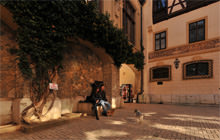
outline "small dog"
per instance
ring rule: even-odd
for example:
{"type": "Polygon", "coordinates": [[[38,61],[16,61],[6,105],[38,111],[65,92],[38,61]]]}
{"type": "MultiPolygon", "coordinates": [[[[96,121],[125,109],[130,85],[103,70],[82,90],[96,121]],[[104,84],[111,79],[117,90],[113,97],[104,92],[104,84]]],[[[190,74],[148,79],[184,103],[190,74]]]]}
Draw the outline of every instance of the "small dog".
{"type": "Polygon", "coordinates": [[[107,111],[107,116],[113,116],[115,109],[112,109],[110,110],[107,111]]]}
{"type": "Polygon", "coordinates": [[[144,116],[139,110],[135,109],[134,111],[135,115],[137,118],[136,122],[137,121],[139,123],[141,123],[143,120],[144,116]]]}

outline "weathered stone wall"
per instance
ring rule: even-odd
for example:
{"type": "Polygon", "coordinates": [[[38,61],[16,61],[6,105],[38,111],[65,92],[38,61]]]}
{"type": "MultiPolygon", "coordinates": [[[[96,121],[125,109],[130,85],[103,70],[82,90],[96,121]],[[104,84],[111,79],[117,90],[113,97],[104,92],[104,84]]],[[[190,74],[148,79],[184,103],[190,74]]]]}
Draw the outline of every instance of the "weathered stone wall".
{"type": "Polygon", "coordinates": [[[102,63],[100,59],[89,49],[85,47],[83,47],[79,45],[74,45],[76,46],[70,46],[70,47],[66,53],[63,62],[63,70],[60,71],[58,81],[59,87],[58,96],[62,98],[69,97],[83,96],[87,96],[91,94],[91,83],[92,83],[96,80],[103,81],[102,63]]]}
{"type": "Polygon", "coordinates": [[[16,97],[15,96],[15,84],[16,72],[15,74],[16,68],[15,61],[15,57],[11,55],[9,51],[11,48],[15,48],[16,44],[14,35],[8,26],[3,23],[2,23],[0,27],[0,90],[0,98],[16,97]]]}
{"type": "MultiPolygon", "coordinates": [[[[75,46],[73,42],[69,47],[64,56],[63,65],[63,69],[59,73],[56,81],[59,85],[59,89],[57,93],[59,98],[74,98],[78,96],[87,96],[91,94],[91,84],[96,80],[100,81],[104,81],[106,88],[107,97],[111,103],[111,97],[119,95],[119,69],[114,66],[112,62],[105,60],[101,60],[108,55],[102,52],[97,54],[95,53],[99,52],[83,45],[76,45],[75,46]]],[[[16,41],[14,30],[12,30],[6,24],[2,23],[1,28],[1,52],[0,50],[1,55],[0,59],[1,63],[0,72],[1,79],[0,83],[1,87],[0,94],[0,98],[9,98],[7,97],[16,98],[21,98],[25,97],[28,98],[30,93],[30,82],[23,79],[22,75],[17,65],[16,56],[11,54],[9,51],[12,48],[18,48],[16,41]]]]}
{"type": "Polygon", "coordinates": [[[0,33],[0,90],[0,98],[13,98],[28,97],[30,88],[29,81],[23,79],[21,72],[19,70],[18,65],[17,67],[16,55],[15,55],[10,52],[12,52],[11,50],[16,48],[18,47],[16,41],[15,32],[8,26],[2,21],[1,20],[0,33]]]}
{"type": "Polygon", "coordinates": [[[14,98],[16,93],[15,90],[16,90],[15,85],[15,80],[16,76],[15,72],[16,70],[15,61],[15,57],[11,56],[10,52],[9,54],[9,49],[14,47],[16,45],[13,33],[12,32],[9,27],[7,27],[4,23],[0,22],[2,23],[0,27],[0,105],[1,109],[0,114],[0,125],[8,124],[8,123],[12,122],[12,110],[11,112],[12,104],[12,98],[14,98]]]}
{"type": "MultiPolygon", "coordinates": [[[[105,49],[96,47],[90,43],[83,41],[85,42],[80,44],[72,43],[69,47],[64,56],[63,65],[63,69],[59,72],[57,78],[52,82],[58,83],[60,89],[57,91],[58,99],[57,97],[54,106],[45,120],[51,119],[55,119],[54,114],[58,118],[63,114],[68,113],[75,112],[79,111],[77,109],[78,101],[86,99],[83,97],[90,95],[92,90],[90,84],[97,80],[100,81],[104,81],[106,88],[107,97],[110,102],[114,101],[114,107],[120,107],[119,84],[119,69],[114,66],[112,58],[106,54],[105,49]]],[[[30,95],[30,81],[24,79],[17,65],[16,55],[11,54],[9,50],[13,49],[18,48],[15,31],[17,29],[17,25],[13,23],[12,17],[10,13],[4,8],[0,5],[1,10],[0,17],[1,24],[0,27],[0,107],[6,107],[0,113],[0,125],[3,125],[12,122],[20,123],[20,114],[26,106],[27,107],[31,102],[29,97],[30,95]]],[[[47,108],[47,104],[45,107],[47,108]]]]}

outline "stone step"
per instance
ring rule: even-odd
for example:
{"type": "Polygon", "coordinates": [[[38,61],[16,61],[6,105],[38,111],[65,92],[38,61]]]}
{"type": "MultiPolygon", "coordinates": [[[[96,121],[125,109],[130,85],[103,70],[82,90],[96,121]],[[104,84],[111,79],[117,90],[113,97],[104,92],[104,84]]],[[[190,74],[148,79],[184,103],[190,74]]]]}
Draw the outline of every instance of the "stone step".
{"type": "Polygon", "coordinates": [[[0,134],[4,133],[8,133],[13,132],[19,130],[21,126],[20,125],[16,125],[10,124],[8,125],[6,125],[0,126],[0,134]]]}
{"type": "Polygon", "coordinates": [[[78,118],[84,115],[81,113],[67,113],[69,114],[65,114],[59,119],[53,120],[45,122],[37,123],[29,125],[25,124],[22,124],[21,127],[21,131],[25,133],[29,133],[34,132],[41,130],[42,130],[56,126],[57,126],[67,123],[76,118],[78,118]]]}
{"type": "Polygon", "coordinates": [[[66,113],[68,114],[63,114],[62,117],[63,119],[67,120],[75,118],[78,118],[85,115],[86,114],[78,113],[66,113]]]}

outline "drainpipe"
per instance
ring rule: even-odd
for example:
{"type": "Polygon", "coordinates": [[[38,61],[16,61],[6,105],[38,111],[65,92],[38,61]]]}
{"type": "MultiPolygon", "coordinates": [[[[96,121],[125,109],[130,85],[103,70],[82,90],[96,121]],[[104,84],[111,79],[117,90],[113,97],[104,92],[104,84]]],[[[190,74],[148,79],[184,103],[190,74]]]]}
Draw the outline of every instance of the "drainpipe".
{"type": "MultiPolygon", "coordinates": [[[[143,34],[142,29],[143,31],[142,27],[143,29],[142,24],[142,8],[145,2],[145,0],[139,0],[139,2],[141,6],[141,26],[140,39],[140,43],[141,51],[144,55],[143,37],[143,34]]],[[[144,91],[143,88],[144,85],[143,84],[144,80],[143,69],[141,69],[141,86],[140,91],[137,96],[137,103],[139,103],[139,99],[138,96],[142,94],[143,94],[144,91]]]]}

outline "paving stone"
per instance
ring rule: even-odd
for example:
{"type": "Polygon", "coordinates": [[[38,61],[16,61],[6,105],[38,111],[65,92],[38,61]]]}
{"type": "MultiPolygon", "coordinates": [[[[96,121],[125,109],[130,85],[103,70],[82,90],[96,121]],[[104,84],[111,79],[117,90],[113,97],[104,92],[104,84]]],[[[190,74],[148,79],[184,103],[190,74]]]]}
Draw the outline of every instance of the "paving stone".
{"type": "Polygon", "coordinates": [[[110,140],[177,140],[219,140],[220,136],[220,123],[219,108],[210,106],[189,106],[157,104],[125,104],[123,109],[117,109],[112,117],[100,117],[100,120],[96,120],[94,116],[89,116],[75,119],[68,123],[31,133],[32,134],[26,134],[19,131],[14,132],[0,135],[1,140],[59,140],[103,140],[101,139],[110,140]],[[139,109],[142,113],[147,114],[142,122],[138,123],[134,121],[131,121],[131,118],[135,119],[134,109],[139,109]]]}

